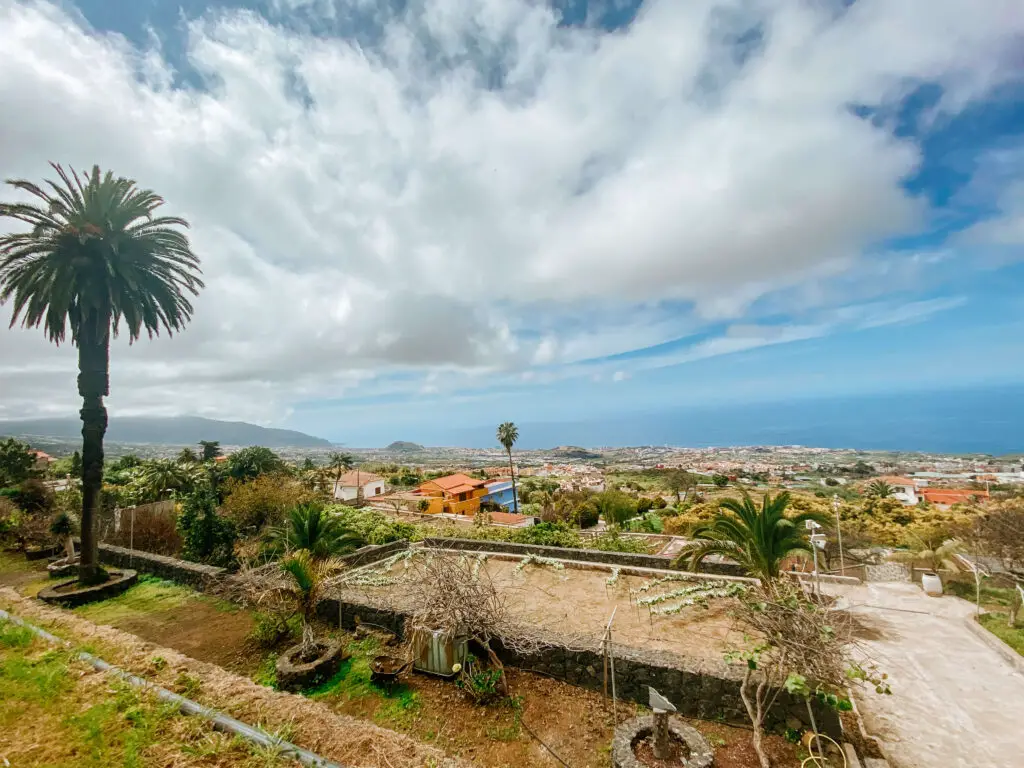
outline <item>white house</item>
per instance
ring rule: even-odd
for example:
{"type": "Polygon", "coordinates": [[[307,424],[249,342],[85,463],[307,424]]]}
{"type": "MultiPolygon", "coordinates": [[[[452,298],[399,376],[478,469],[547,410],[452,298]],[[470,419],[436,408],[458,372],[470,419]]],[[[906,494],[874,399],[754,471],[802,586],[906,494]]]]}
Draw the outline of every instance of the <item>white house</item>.
{"type": "Polygon", "coordinates": [[[334,498],[341,500],[356,500],[360,487],[363,499],[369,499],[375,496],[379,496],[385,494],[385,483],[384,479],[374,474],[364,471],[352,470],[342,475],[335,484],[334,491],[334,498]]]}
{"type": "Polygon", "coordinates": [[[878,478],[893,489],[892,497],[907,505],[917,505],[919,501],[917,490],[917,484],[914,479],[898,476],[887,476],[878,478]]]}

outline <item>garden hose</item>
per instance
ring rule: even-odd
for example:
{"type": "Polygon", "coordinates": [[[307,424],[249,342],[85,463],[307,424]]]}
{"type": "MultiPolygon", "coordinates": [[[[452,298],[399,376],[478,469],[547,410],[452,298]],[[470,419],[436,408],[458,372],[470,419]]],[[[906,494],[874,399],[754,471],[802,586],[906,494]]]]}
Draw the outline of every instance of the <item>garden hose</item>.
{"type": "Polygon", "coordinates": [[[801,768],[831,768],[831,762],[828,758],[824,757],[824,750],[821,741],[825,740],[835,745],[839,751],[839,754],[842,760],[842,768],[848,768],[848,764],[846,756],[840,744],[830,737],[826,735],[818,733],[809,733],[806,738],[806,746],[811,754],[801,762],[801,768]],[[817,740],[818,744],[819,755],[815,755],[812,747],[812,743],[817,740]]]}

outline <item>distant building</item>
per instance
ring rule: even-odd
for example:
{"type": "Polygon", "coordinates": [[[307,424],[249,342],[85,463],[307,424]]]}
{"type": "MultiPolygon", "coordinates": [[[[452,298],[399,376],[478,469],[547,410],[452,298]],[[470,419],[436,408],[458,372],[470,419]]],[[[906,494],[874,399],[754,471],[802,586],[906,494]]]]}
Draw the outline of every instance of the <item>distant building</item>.
{"type": "Polygon", "coordinates": [[[884,476],[878,479],[893,489],[892,497],[898,500],[905,505],[917,505],[920,499],[917,490],[917,483],[911,478],[900,476],[884,476]]]}
{"type": "Polygon", "coordinates": [[[351,470],[342,475],[334,484],[334,498],[347,501],[354,500],[358,497],[361,488],[363,498],[367,499],[385,494],[385,483],[384,479],[372,473],[355,470],[351,470]]]}
{"type": "Polygon", "coordinates": [[[34,457],[35,461],[33,469],[37,471],[45,471],[55,460],[54,458],[42,451],[36,450],[31,450],[30,452],[34,457]]]}
{"type": "Polygon", "coordinates": [[[506,510],[511,511],[515,510],[515,497],[511,480],[496,480],[485,482],[486,493],[481,498],[481,502],[491,502],[499,505],[506,510]]]}
{"type": "Polygon", "coordinates": [[[488,493],[485,481],[470,477],[464,474],[458,473],[424,482],[417,489],[416,494],[426,500],[428,505],[425,511],[431,514],[444,513],[473,516],[479,511],[481,499],[488,493]]]}
{"type": "Polygon", "coordinates": [[[989,498],[990,494],[987,490],[925,488],[920,491],[920,495],[923,500],[943,510],[947,509],[955,504],[976,502],[989,498]]]}

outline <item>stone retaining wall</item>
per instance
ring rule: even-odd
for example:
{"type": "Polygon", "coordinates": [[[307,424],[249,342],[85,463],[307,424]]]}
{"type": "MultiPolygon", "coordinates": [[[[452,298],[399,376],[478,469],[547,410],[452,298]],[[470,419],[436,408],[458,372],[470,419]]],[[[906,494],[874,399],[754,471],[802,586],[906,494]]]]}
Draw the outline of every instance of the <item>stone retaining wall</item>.
{"type": "MultiPolygon", "coordinates": [[[[613,566],[620,566],[665,569],[671,568],[669,558],[650,555],[616,552],[608,552],[600,550],[553,547],[499,541],[471,539],[439,538],[425,538],[422,543],[424,547],[468,551],[485,551],[526,556],[531,555],[569,560],[603,563],[613,566]]],[[[705,562],[699,572],[732,576],[746,576],[745,572],[739,566],[731,564],[705,562]]]]}
{"type": "Polygon", "coordinates": [[[874,565],[865,565],[865,580],[868,582],[907,582],[911,581],[911,574],[910,569],[907,565],[902,563],[891,562],[874,565]]]}
{"type": "MultiPolygon", "coordinates": [[[[748,721],[739,693],[742,670],[723,661],[693,658],[666,652],[641,649],[615,644],[613,648],[617,697],[647,705],[649,685],[673,702],[682,716],[739,723],[748,721]]],[[[506,647],[499,639],[492,644],[503,663],[516,668],[539,672],[570,684],[597,691],[604,690],[604,657],[599,650],[573,650],[560,645],[557,635],[551,635],[549,645],[534,653],[525,654],[506,647]]],[[[329,597],[318,604],[316,613],[327,623],[352,631],[362,623],[382,628],[403,638],[408,616],[399,612],[329,597]]],[[[789,726],[811,727],[804,702],[782,691],[765,722],[769,728],[781,730],[789,726]]],[[[815,714],[820,730],[838,740],[842,733],[837,713],[815,704],[815,714]]]]}
{"type": "Polygon", "coordinates": [[[120,547],[108,544],[98,544],[100,563],[123,568],[131,568],[137,571],[152,574],[171,581],[187,584],[199,590],[206,590],[226,573],[225,569],[120,547]]]}

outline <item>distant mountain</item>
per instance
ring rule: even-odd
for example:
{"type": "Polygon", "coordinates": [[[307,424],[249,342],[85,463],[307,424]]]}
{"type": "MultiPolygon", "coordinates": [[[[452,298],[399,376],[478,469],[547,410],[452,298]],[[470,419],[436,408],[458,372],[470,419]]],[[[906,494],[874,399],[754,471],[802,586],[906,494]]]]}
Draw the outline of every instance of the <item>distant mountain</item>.
{"type": "Polygon", "coordinates": [[[420,452],[424,450],[424,446],[412,442],[404,441],[395,441],[388,445],[385,450],[393,452],[411,453],[412,452],[420,452]]]}
{"type": "MultiPolygon", "coordinates": [[[[197,417],[176,417],[162,418],[140,417],[111,417],[106,437],[112,442],[175,445],[193,445],[202,440],[218,441],[224,446],[239,446],[260,445],[272,448],[294,447],[299,448],[330,448],[330,441],[297,431],[263,427],[243,422],[230,422],[197,417]]],[[[67,439],[79,439],[81,434],[81,421],[75,418],[48,418],[41,419],[0,421],[0,436],[36,436],[67,439]]]]}

